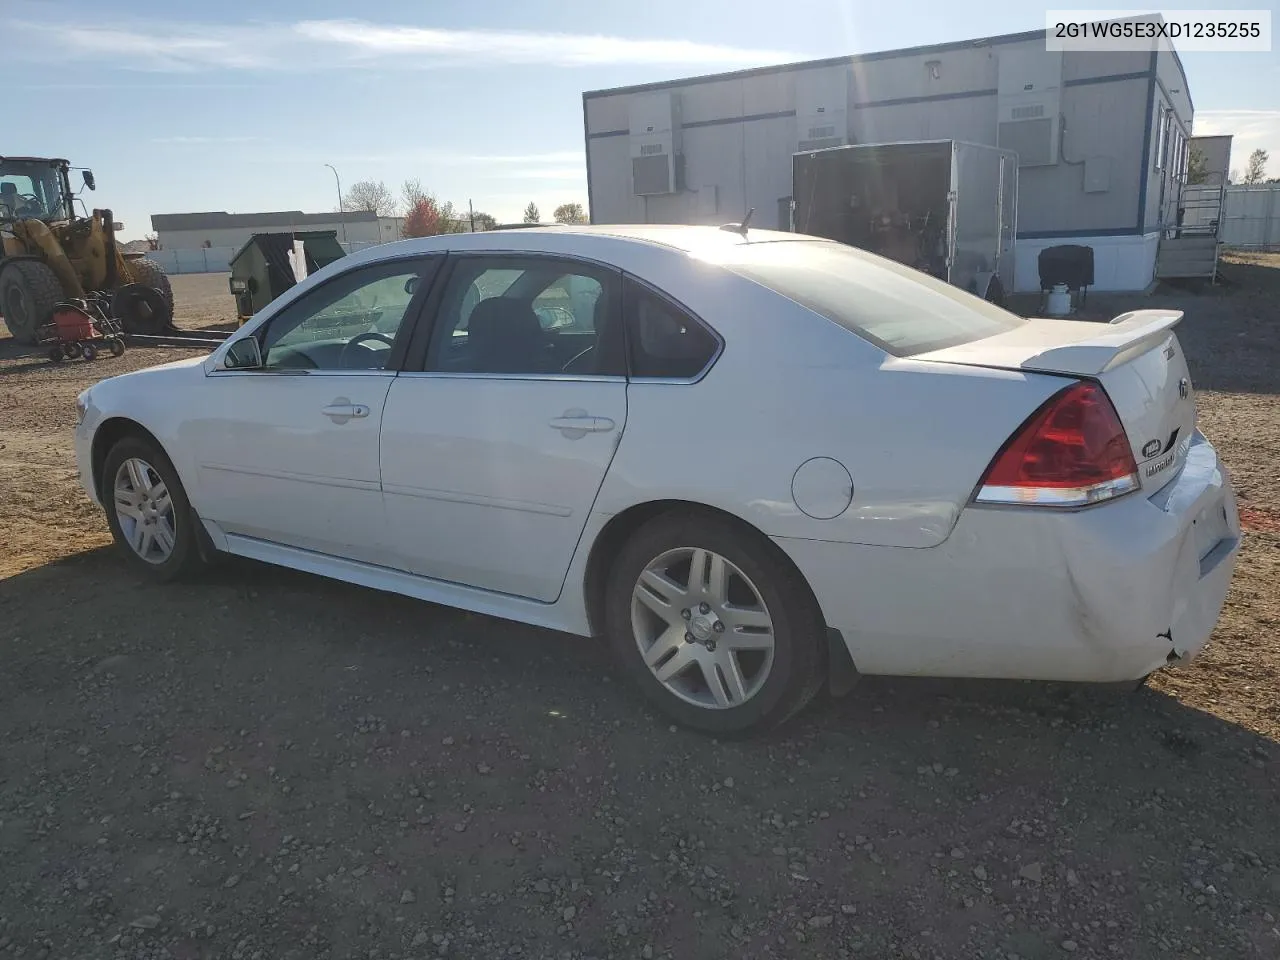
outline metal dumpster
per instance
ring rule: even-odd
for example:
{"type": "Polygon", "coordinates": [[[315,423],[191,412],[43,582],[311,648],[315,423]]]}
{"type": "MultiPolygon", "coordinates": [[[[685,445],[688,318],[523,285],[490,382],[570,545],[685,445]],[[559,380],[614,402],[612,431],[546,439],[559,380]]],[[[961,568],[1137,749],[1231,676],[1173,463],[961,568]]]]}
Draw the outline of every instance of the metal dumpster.
{"type": "Polygon", "coordinates": [[[303,241],[308,275],[346,255],[336,238],[337,230],[254,234],[230,259],[231,276],[229,282],[231,292],[236,299],[238,320],[242,324],[265,305],[296,284],[296,279],[288,256],[297,240],[303,241]]]}

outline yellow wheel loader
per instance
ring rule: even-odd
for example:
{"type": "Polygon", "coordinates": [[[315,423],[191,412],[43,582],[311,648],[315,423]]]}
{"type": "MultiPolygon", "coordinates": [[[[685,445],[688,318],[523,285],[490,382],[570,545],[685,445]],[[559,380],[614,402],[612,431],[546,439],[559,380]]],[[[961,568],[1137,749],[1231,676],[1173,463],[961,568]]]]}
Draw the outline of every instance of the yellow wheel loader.
{"type": "MultiPolygon", "coordinates": [[[[157,335],[172,328],[173,299],[169,280],[160,266],[150,259],[125,256],[116,244],[115,233],[120,227],[107,209],[93,209],[91,214],[77,216],[68,160],[54,158],[0,157],[0,314],[14,339],[23,343],[36,343],[41,326],[49,323],[56,303],[107,294],[114,316],[128,333],[157,335]]],[[[83,184],[90,190],[96,189],[92,171],[83,170],[83,184]]]]}

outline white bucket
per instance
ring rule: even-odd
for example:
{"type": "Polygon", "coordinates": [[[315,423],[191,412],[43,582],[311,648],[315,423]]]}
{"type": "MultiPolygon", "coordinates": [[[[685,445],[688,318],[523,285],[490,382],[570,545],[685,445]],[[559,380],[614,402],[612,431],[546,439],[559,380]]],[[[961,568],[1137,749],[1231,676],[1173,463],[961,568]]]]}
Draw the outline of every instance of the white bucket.
{"type": "Polygon", "coordinates": [[[1061,317],[1068,316],[1072,310],[1070,291],[1066,284],[1058,284],[1051,288],[1046,304],[1046,314],[1053,317],[1061,317]]]}

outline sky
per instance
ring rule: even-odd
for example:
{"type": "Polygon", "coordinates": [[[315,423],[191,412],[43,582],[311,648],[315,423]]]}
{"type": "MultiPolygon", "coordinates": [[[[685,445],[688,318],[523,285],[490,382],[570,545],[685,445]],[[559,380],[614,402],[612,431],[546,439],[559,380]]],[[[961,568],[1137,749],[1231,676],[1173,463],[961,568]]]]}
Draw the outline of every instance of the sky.
{"type": "MultiPolygon", "coordinates": [[[[361,179],[383,180],[393,190],[412,177],[440,198],[512,221],[533,200],[546,220],[560,202],[586,202],[582,91],[807,59],[961,40],[1043,28],[1045,8],[1019,0],[855,2],[847,0],[468,0],[349,0],[176,2],[164,0],[5,0],[0,3],[0,36],[6,37],[0,148],[9,155],[61,156],[95,171],[97,187],[87,205],[111,207],[128,240],[148,233],[151,214],[199,211],[334,210],[338,204],[332,164],[345,187],[361,179]]],[[[1195,133],[1234,133],[1232,167],[1242,168],[1255,146],[1271,151],[1270,175],[1280,177],[1280,52],[1263,53],[1181,53],[1196,111],[1195,133]]],[[[1097,8],[1100,4],[1055,0],[1053,9],[1097,8]]],[[[1274,10],[1277,0],[1228,3],[1274,10]]],[[[1201,0],[1161,10],[1210,7],[1201,0]]]]}

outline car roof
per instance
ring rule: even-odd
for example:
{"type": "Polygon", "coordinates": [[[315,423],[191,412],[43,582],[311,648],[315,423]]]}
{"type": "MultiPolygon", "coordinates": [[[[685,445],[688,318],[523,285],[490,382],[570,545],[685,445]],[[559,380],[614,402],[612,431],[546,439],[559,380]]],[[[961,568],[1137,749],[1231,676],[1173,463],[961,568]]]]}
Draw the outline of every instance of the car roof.
{"type": "Polygon", "coordinates": [[[737,225],[715,226],[676,224],[604,224],[598,225],[565,225],[528,228],[530,233],[578,234],[588,236],[605,236],[659,244],[688,252],[713,246],[726,246],[765,242],[773,242],[809,239],[800,235],[771,230],[748,228],[744,235],[736,230],[737,225]]]}
{"type": "Polygon", "coordinates": [[[771,230],[747,229],[745,237],[735,229],[707,226],[676,224],[613,224],[609,225],[549,225],[441,235],[400,241],[366,248],[355,255],[360,259],[380,259],[385,256],[402,253],[487,250],[513,250],[581,252],[584,240],[589,248],[593,239],[617,243],[664,247],[674,251],[692,254],[746,244],[820,240],[814,237],[771,230]]]}

